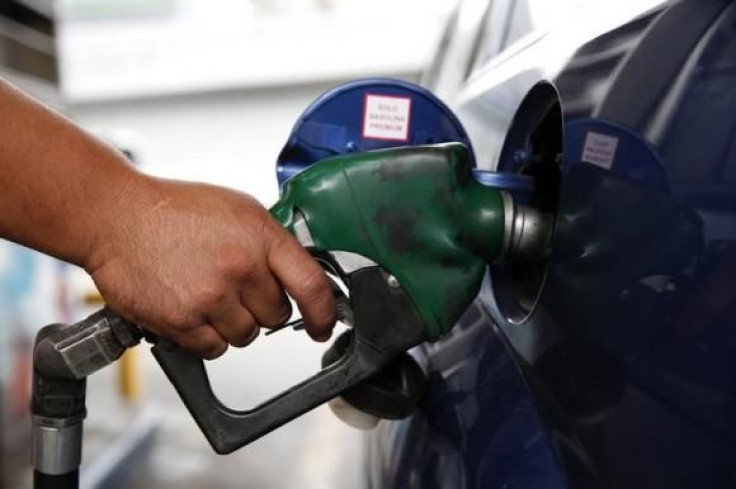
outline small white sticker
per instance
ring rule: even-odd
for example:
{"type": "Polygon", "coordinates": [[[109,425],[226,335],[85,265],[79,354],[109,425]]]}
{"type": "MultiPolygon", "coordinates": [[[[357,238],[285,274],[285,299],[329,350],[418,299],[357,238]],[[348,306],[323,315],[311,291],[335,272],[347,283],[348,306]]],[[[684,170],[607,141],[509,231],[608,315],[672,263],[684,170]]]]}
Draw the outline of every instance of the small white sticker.
{"type": "Polygon", "coordinates": [[[581,161],[593,164],[608,170],[611,168],[615,159],[616,151],[619,139],[616,137],[590,131],[586,135],[581,161]]]}
{"type": "Polygon", "coordinates": [[[365,98],[363,126],[363,138],[398,141],[408,141],[411,112],[411,99],[407,97],[402,97],[367,94],[365,98]]]}

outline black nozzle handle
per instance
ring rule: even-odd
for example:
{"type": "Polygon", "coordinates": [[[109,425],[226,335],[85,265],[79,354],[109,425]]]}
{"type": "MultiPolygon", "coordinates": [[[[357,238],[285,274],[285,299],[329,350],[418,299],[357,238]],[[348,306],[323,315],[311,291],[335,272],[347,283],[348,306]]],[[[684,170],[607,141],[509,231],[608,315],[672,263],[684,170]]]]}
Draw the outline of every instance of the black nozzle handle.
{"type": "Polygon", "coordinates": [[[308,379],[250,410],[238,411],[223,405],[213,393],[202,359],[168,341],[160,340],[151,350],[202,431],[216,452],[222,454],[229,453],[255,440],[316,407],[336,397],[346,390],[374,375],[391,362],[393,358],[426,339],[426,331],[413,303],[401,289],[391,285],[387,274],[377,266],[353,272],[349,277],[350,299],[355,322],[350,334],[348,346],[338,359],[308,379]]]}
{"type": "Polygon", "coordinates": [[[255,440],[301,415],[339,395],[343,390],[358,383],[379,371],[392,358],[381,353],[371,346],[353,336],[349,351],[339,360],[298,385],[250,410],[238,411],[223,405],[213,393],[202,359],[170,342],[161,340],[152,348],[152,352],[200,428],[215,451],[220,454],[227,454],[255,440]]]}

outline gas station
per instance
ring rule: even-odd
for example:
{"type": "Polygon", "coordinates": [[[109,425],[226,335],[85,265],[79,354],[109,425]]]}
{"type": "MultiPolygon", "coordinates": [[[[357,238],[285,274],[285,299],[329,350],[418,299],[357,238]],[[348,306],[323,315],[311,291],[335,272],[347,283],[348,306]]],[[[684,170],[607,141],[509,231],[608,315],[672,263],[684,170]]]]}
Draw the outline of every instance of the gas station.
{"type": "Polygon", "coordinates": [[[736,307],[736,214],[733,74],[736,63],[736,5],[727,0],[619,2],[596,0],[475,0],[443,1],[267,0],[9,0],[0,6],[0,100],[6,119],[0,149],[6,196],[0,203],[1,489],[312,488],[719,489],[736,485],[732,318],[736,307]]]}

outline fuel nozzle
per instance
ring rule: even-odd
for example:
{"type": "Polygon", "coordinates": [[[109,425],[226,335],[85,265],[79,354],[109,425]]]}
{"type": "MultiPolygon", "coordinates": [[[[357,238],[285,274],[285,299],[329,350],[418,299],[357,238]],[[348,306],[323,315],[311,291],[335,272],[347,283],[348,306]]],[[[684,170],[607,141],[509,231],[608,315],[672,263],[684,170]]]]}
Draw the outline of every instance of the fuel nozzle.
{"type": "Polygon", "coordinates": [[[536,261],[544,258],[547,253],[547,247],[552,231],[552,217],[533,207],[514,202],[512,195],[507,191],[485,186],[477,182],[464,186],[460,219],[461,234],[458,240],[472,252],[489,264],[506,259],[520,259],[536,261]],[[502,237],[499,244],[499,228],[502,237]]]}
{"type": "MultiPolygon", "coordinates": [[[[343,386],[340,397],[332,402],[334,412],[350,425],[371,427],[377,418],[395,419],[408,416],[419,403],[425,380],[421,369],[405,350],[425,340],[436,340],[450,330],[477,295],[488,265],[506,260],[540,261],[544,258],[551,231],[551,219],[529,206],[514,202],[512,194],[498,187],[485,185],[473,177],[469,148],[457,143],[409,147],[342,156],[322,161],[285,183],[282,198],[270,212],[299,239],[309,230],[308,246],[319,254],[339,250],[348,251],[369,260],[385,270],[392,290],[386,297],[387,303],[402,295],[409,299],[425,331],[423,340],[413,335],[414,344],[391,341],[391,361],[374,371],[370,377],[352,386],[343,386]]],[[[323,358],[323,368],[339,364],[338,358],[352,355],[350,347],[355,328],[339,338],[323,358]]],[[[381,335],[396,334],[398,338],[405,338],[401,331],[408,325],[383,321],[381,335]]],[[[372,304],[382,307],[373,290],[366,290],[372,304]]],[[[361,291],[351,289],[351,297],[360,299],[361,291]]],[[[384,316],[378,309],[365,312],[384,316]]],[[[361,318],[361,311],[356,311],[356,325],[361,318]]]]}
{"type": "Polygon", "coordinates": [[[452,327],[478,293],[487,265],[505,258],[543,255],[550,227],[543,214],[513,202],[511,195],[498,188],[483,185],[473,177],[470,149],[457,142],[439,145],[407,147],[341,156],[321,161],[285,183],[281,199],[271,210],[273,216],[297,237],[301,228],[294,223],[300,222],[311,231],[310,245],[315,251],[345,250],[370,259],[391,274],[410,298],[422,318],[430,340],[438,339],[452,327]]]}
{"type": "MultiPolygon", "coordinates": [[[[522,260],[528,262],[536,262],[545,259],[552,230],[552,216],[530,206],[515,203],[510,193],[491,188],[473,184],[466,193],[461,211],[461,232],[458,240],[489,264],[506,260],[522,260]],[[503,225],[503,237],[499,249],[498,234],[499,222],[503,225]]],[[[371,429],[382,419],[402,419],[412,414],[420,403],[427,381],[423,370],[410,354],[402,353],[374,376],[344,391],[341,396],[330,401],[329,405],[335,415],[345,423],[357,429],[371,429]]],[[[322,363],[324,368],[336,361],[347,351],[350,331],[342,335],[323,355],[322,363]]]]}

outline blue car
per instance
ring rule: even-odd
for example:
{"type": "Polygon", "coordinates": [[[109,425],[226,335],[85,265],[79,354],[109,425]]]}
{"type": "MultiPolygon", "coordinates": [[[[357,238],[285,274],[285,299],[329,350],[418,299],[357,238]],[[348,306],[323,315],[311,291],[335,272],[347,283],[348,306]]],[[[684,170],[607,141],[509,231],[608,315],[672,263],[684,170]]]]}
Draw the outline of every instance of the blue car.
{"type": "Polygon", "coordinates": [[[617,2],[605,1],[484,0],[460,2],[423,83],[451,105],[471,137],[479,168],[523,174],[534,182],[528,201],[556,217],[548,260],[533,265],[512,263],[491,268],[481,293],[448,336],[413,353],[427,371],[429,383],[418,411],[405,421],[382,421],[370,436],[366,465],[371,489],[433,489],[722,489],[736,487],[736,3],[718,0],[617,2]]]}

